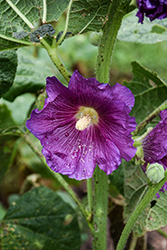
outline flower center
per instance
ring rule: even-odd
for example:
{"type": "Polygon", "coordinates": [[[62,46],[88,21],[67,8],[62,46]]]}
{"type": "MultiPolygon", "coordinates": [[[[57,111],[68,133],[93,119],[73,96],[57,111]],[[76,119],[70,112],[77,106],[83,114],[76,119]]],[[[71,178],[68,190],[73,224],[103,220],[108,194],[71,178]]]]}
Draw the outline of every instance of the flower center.
{"type": "Polygon", "coordinates": [[[98,115],[97,113],[93,108],[81,106],[79,109],[78,113],[77,113],[76,117],[78,121],[76,123],[76,129],[82,131],[88,127],[93,124],[97,124],[98,122],[98,115]]]}

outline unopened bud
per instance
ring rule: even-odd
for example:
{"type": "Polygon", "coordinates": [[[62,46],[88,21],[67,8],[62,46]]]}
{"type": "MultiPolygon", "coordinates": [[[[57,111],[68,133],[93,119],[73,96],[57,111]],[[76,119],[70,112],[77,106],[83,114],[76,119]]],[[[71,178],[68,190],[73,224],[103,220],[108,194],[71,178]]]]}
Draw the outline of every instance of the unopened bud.
{"type": "Polygon", "coordinates": [[[163,179],[165,175],[164,174],[164,168],[161,164],[157,163],[153,163],[153,164],[148,165],[147,169],[146,174],[150,181],[154,183],[158,183],[163,179]]]}
{"type": "Polygon", "coordinates": [[[102,35],[102,32],[91,32],[90,37],[89,35],[89,40],[92,45],[97,46],[99,45],[102,35]]]}

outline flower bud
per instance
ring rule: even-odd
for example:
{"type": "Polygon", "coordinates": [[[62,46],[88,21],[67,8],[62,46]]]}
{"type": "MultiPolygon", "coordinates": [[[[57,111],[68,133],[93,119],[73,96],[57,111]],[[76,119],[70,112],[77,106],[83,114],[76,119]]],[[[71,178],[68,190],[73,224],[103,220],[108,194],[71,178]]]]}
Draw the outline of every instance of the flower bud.
{"type": "Polygon", "coordinates": [[[92,45],[97,46],[99,45],[102,35],[102,32],[91,32],[90,37],[89,35],[89,40],[92,45]]]}
{"type": "Polygon", "coordinates": [[[147,168],[146,174],[150,181],[154,183],[158,183],[163,179],[165,175],[164,174],[164,169],[162,165],[158,163],[153,163],[155,164],[149,164],[147,168]]]}

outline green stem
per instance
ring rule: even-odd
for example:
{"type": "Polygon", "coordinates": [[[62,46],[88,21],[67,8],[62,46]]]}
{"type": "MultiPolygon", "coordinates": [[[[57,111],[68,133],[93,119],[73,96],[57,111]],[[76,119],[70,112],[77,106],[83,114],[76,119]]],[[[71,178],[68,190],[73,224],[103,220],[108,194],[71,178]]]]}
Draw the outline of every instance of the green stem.
{"type": "Polygon", "coordinates": [[[130,245],[129,250],[134,250],[135,249],[138,237],[133,234],[132,233],[132,237],[130,245]]]}
{"type": "Polygon", "coordinates": [[[63,33],[61,37],[57,43],[57,45],[61,44],[61,43],[63,40],[67,32],[69,20],[70,11],[72,4],[73,0],[70,0],[69,6],[68,7],[66,19],[65,28],[63,33]]]}
{"type": "Polygon", "coordinates": [[[6,0],[6,1],[11,7],[21,18],[32,30],[34,27],[30,21],[24,16],[26,15],[23,15],[21,11],[16,7],[17,6],[13,4],[10,0],[6,0]]]}
{"type": "Polygon", "coordinates": [[[43,46],[44,46],[48,53],[51,59],[60,72],[68,83],[71,77],[71,75],[67,70],[63,64],[60,60],[57,53],[57,47],[50,46],[45,40],[46,39],[42,38],[40,39],[43,46]]]}
{"type": "Polygon", "coordinates": [[[45,23],[46,23],[47,11],[47,5],[46,0],[43,0],[43,17],[42,22],[45,23]]]}
{"type": "Polygon", "coordinates": [[[165,178],[158,183],[153,187],[150,187],[147,193],[143,199],[140,203],[136,208],[129,219],[122,233],[116,249],[117,250],[123,250],[124,248],[129,235],[137,219],[140,215],[142,212],[147,206],[158,192],[160,189],[164,184],[167,180],[167,171],[165,171],[165,178]]]}
{"type": "Polygon", "coordinates": [[[93,205],[93,199],[92,184],[92,178],[88,178],[90,179],[87,179],[87,189],[88,203],[89,211],[92,215],[93,205]]]}
{"type": "Polygon", "coordinates": [[[93,224],[94,228],[93,239],[93,249],[96,250],[106,250],[107,230],[107,220],[108,200],[108,177],[104,171],[103,171],[97,166],[94,172],[94,197],[93,216],[93,224]]]}
{"type": "MultiPolygon", "coordinates": [[[[11,41],[16,43],[20,43],[20,47],[22,45],[32,46],[32,43],[30,42],[25,41],[10,37],[2,35],[3,34],[0,34],[0,38],[4,38],[3,39],[11,41]]],[[[37,46],[42,46],[39,44],[37,44],[37,46]]],[[[12,48],[13,50],[13,47],[12,48]]]]}
{"type": "MultiPolygon", "coordinates": [[[[123,16],[126,14],[126,8],[129,4],[130,0],[126,1],[120,1],[114,0],[111,5],[109,11],[108,20],[105,25],[101,42],[99,47],[99,51],[97,59],[96,70],[96,77],[99,82],[107,83],[109,82],[109,78],[110,62],[118,31],[120,27],[123,16]]],[[[94,229],[93,238],[93,250],[106,250],[107,246],[106,247],[107,235],[107,219],[108,197],[108,176],[100,169],[97,166],[94,172],[94,196],[93,219],[93,225],[94,229]]]]}
{"type": "Polygon", "coordinates": [[[156,230],[156,231],[165,238],[167,239],[167,233],[162,230],[163,229],[160,229],[156,230]]]}
{"type": "Polygon", "coordinates": [[[48,168],[55,179],[56,180],[59,182],[72,198],[75,201],[79,208],[81,212],[85,218],[91,231],[93,231],[92,226],[89,220],[90,216],[90,212],[89,214],[85,209],[85,208],[82,204],[80,200],[74,192],[69,185],[59,173],[55,173],[54,171],[49,168],[45,160],[45,158],[37,148],[35,147],[34,146],[29,137],[27,134],[20,133],[20,135],[33,151],[45,165],[48,168]]]}
{"type": "Polygon", "coordinates": [[[114,0],[109,10],[109,13],[108,20],[104,28],[103,33],[103,34],[99,48],[99,50],[96,67],[96,73],[98,81],[106,83],[110,82],[109,81],[109,76],[110,66],[111,56],[113,51],[117,36],[118,31],[121,25],[122,20],[123,16],[127,13],[127,7],[130,2],[130,0],[125,2],[126,1],[120,1],[114,0]]]}
{"type": "Polygon", "coordinates": [[[132,135],[135,136],[150,123],[159,113],[161,111],[165,109],[167,109],[167,100],[165,101],[157,108],[148,116],[139,124],[134,132],[132,132],[132,135]]]}

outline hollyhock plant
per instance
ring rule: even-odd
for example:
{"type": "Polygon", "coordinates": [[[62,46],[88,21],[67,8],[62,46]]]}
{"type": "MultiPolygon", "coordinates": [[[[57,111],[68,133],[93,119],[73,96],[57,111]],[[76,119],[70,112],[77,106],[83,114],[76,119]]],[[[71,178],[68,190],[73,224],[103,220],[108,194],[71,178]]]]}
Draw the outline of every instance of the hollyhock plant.
{"type": "Polygon", "coordinates": [[[162,19],[167,17],[167,0],[137,0],[137,4],[139,9],[137,13],[137,15],[139,18],[139,22],[142,23],[143,23],[144,17],[144,15],[150,19],[150,21],[153,21],[155,19],[162,19]]]}
{"type": "Polygon", "coordinates": [[[136,149],[133,145],[133,141],[131,137],[131,132],[135,130],[136,125],[134,117],[130,117],[129,113],[134,104],[134,97],[132,93],[128,88],[117,83],[112,87],[108,84],[99,83],[95,78],[84,79],[76,70],[70,80],[68,88],[61,84],[56,77],[48,77],[47,82],[46,89],[48,97],[45,101],[44,107],[41,111],[33,110],[30,118],[26,124],[28,129],[40,140],[43,147],[42,152],[46,159],[48,165],[53,171],[61,173],[77,180],[91,178],[96,165],[109,175],[121,164],[121,157],[128,161],[135,155],[136,149]]]}
{"type": "MultiPolygon", "coordinates": [[[[147,165],[149,163],[158,163],[162,165],[163,165],[165,171],[167,168],[167,110],[164,110],[160,112],[160,116],[161,120],[147,135],[147,136],[142,139],[142,146],[144,155],[144,159],[145,163],[142,167],[145,173],[147,165]]],[[[161,189],[163,191],[164,189],[167,190],[167,181],[161,189]]]]}

